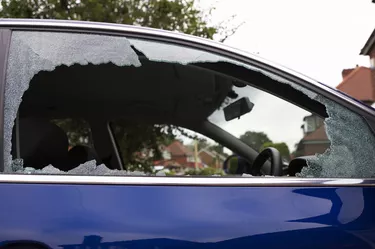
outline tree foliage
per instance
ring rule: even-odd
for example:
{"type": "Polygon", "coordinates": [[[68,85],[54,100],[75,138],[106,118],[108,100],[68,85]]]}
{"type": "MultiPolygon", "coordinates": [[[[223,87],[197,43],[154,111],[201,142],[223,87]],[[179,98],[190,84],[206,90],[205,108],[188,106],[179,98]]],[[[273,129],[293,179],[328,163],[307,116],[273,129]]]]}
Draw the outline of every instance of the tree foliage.
{"type": "Polygon", "coordinates": [[[229,159],[228,166],[228,174],[234,175],[235,174],[236,174],[238,167],[238,157],[233,157],[229,159]]]}
{"type": "Polygon", "coordinates": [[[63,130],[65,131],[68,137],[69,143],[70,146],[73,147],[77,145],[83,145],[88,146],[92,143],[91,138],[91,133],[89,124],[84,120],[80,119],[74,119],[69,118],[65,119],[60,119],[52,120],[52,123],[56,124],[58,126],[63,130]]]}
{"type": "Polygon", "coordinates": [[[217,153],[222,154],[223,156],[224,152],[224,147],[222,145],[218,144],[215,144],[213,145],[209,148],[217,153]]]}
{"type": "Polygon", "coordinates": [[[194,0],[1,0],[2,8],[0,12],[0,17],[5,18],[25,18],[48,19],[62,19],[75,20],[94,21],[137,25],[168,30],[174,30],[189,34],[212,39],[213,35],[217,33],[219,28],[208,24],[206,14],[198,8],[194,0]]]}
{"type": "Polygon", "coordinates": [[[244,134],[240,136],[240,140],[247,144],[248,145],[252,148],[259,152],[264,144],[267,143],[272,142],[264,132],[258,132],[248,131],[244,133],[244,134]]]}
{"type": "Polygon", "coordinates": [[[283,159],[288,160],[290,160],[290,152],[288,147],[286,143],[282,142],[283,143],[276,143],[268,142],[264,144],[263,145],[261,149],[267,148],[268,147],[272,147],[277,149],[280,153],[283,159]]]}
{"type": "MultiPolygon", "coordinates": [[[[197,144],[198,142],[197,147],[198,151],[202,150],[203,149],[208,148],[210,145],[208,141],[206,140],[208,139],[199,139],[201,140],[197,140],[197,144]]],[[[192,144],[192,149],[194,146],[194,144],[192,144]]],[[[195,143],[194,141],[193,143],[195,143]]]]}
{"type": "Polygon", "coordinates": [[[221,175],[219,176],[224,175],[224,173],[222,169],[218,169],[213,167],[205,167],[207,168],[197,169],[191,169],[185,172],[186,175],[199,175],[210,176],[217,175],[215,176],[221,175]]]}
{"type": "Polygon", "coordinates": [[[267,135],[263,132],[258,132],[248,131],[246,132],[240,136],[240,140],[259,152],[268,147],[273,147],[277,149],[281,154],[282,158],[286,160],[290,160],[290,152],[288,147],[286,143],[285,142],[275,143],[271,141],[267,135]]]}
{"type": "Polygon", "coordinates": [[[155,125],[141,124],[130,124],[122,120],[118,120],[112,123],[112,129],[114,133],[114,136],[118,144],[123,161],[125,167],[130,170],[142,170],[146,172],[150,172],[152,171],[151,167],[154,160],[158,160],[162,158],[160,146],[165,145],[169,145],[174,139],[173,132],[167,130],[169,127],[155,125]]]}

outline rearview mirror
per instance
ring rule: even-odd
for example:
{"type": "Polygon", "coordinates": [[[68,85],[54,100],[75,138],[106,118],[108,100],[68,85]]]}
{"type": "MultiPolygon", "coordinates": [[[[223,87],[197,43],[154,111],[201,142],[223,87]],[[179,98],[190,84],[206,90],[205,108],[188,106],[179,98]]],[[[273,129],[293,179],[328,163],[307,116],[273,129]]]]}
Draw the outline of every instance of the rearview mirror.
{"type": "Polygon", "coordinates": [[[230,104],[223,109],[225,118],[226,121],[234,120],[232,119],[238,118],[245,114],[250,112],[254,106],[254,104],[246,97],[244,97],[230,104]]]}

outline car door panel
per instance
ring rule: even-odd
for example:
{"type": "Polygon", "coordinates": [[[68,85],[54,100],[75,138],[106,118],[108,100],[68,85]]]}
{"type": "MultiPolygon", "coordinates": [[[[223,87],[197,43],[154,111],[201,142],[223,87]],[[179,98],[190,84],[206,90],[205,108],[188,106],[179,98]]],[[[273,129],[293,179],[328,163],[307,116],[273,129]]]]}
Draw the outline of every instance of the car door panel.
{"type": "Polygon", "coordinates": [[[131,248],[248,248],[252,247],[275,248],[372,248],[375,237],[374,233],[375,219],[373,212],[375,203],[375,189],[368,187],[239,187],[153,186],[25,184],[24,184],[0,184],[0,198],[2,202],[0,242],[5,246],[15,242],[32,241],[45,244],[52,248],[131,248]]]}

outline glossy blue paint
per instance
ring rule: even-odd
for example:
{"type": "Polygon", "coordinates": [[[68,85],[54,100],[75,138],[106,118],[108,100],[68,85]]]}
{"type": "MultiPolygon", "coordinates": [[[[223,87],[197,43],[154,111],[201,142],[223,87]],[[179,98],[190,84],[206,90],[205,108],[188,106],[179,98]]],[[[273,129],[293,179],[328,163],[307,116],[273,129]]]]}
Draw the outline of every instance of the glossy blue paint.
{"type": "Polygon", "coordinates": [[[79,249],[97,249],[99,241],[102,248],[155,248],[290,248],[373,248],[375,241],[375,188],[348,187],[344,188],[323,187],[319,188],[266,187],[191,187],[80,185],[12,184],[0,184],[0,240],[4,244],[10,241],[28,240],[46,244],[52,248],[79,249]]]}

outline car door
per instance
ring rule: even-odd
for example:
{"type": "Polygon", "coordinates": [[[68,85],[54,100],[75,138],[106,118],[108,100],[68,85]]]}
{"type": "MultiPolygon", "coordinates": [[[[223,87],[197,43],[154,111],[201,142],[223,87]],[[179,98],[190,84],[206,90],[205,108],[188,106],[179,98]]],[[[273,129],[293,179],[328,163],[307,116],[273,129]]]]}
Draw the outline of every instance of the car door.
{"type": "Polygon", "coordinates": [[[2,248],[61,248],[65,249],[148,248],[373,248],[375,219],[373,212],[375,201],[373,185],[375,146],[373,110],[325,86],[260,59],[212,42],[182,35],[140,28],[84,23],[35,21],[2,21],[0,59],[1,63],[2,115],[3,172],[0,176],[0,239],[2,248]],[[275,162],[265,162],[258,171],[247,170],[236,175],[228,169],[223,173],[216,160],[222,156],[234,155],[236,159],[243,158],[253,168],[258,154],[267,147],[275,147],[283,160],[283,174],[270,176],[275,162]],[[152,164],[183,167],[184,174],[177,176],[151,173],[152,164]],[[212,154],[214,144],[222,147],[213,157],[215,164],[204,163],[203,153],[212,154]],[[172,129],[173,140],[155,145],[155,141],[167,138],[167,129],[172,129]],[[208,166],[215,169],[211,175],[195,176],[193,172],[202,172],[208,166]],[[246,99],[245,107],[232,104],[242,98],[246,99]],[[203,137],[209,146],[197,147],[203,137]],[[163,154],[155,161],[155,155],[158,150],[163,154]]]}

